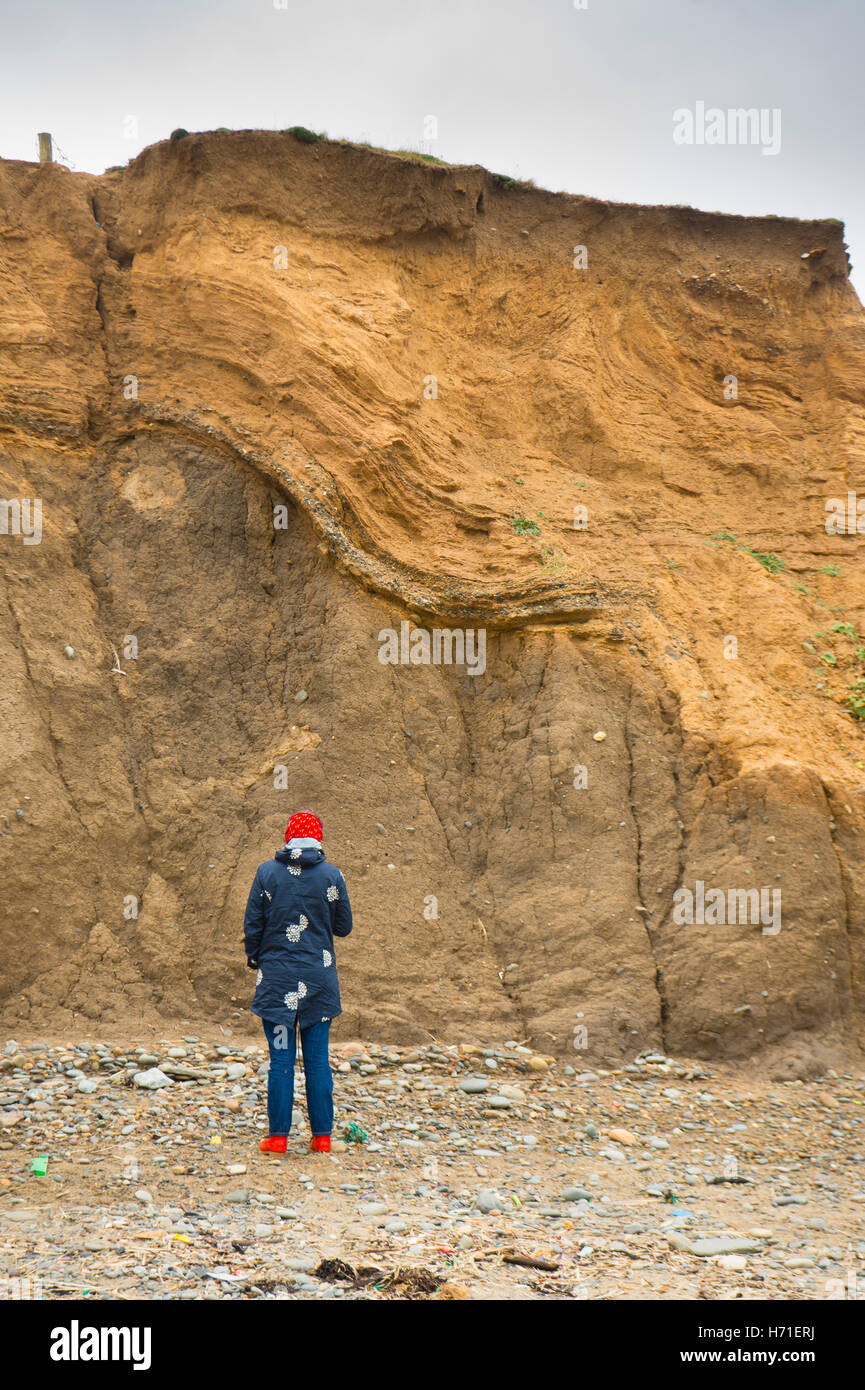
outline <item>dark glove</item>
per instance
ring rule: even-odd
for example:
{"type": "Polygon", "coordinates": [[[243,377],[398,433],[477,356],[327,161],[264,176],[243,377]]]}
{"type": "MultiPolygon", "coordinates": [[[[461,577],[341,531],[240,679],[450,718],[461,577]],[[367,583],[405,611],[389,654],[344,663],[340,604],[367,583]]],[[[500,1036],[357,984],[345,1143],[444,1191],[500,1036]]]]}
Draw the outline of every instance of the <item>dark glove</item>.
{"type": "Polygon", "coordinates": [[[258,969],[258,959],[253,957],[247,957],[247,964],[249,968],[254,969],[258,969]]]}

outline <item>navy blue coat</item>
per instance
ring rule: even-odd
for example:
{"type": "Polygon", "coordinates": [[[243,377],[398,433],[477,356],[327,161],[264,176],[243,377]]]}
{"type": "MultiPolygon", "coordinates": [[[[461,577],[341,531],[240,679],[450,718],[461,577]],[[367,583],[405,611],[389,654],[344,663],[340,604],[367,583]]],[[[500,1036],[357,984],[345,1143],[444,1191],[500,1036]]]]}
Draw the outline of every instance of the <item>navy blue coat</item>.
{"type": "Polygon", "coordinates": [[[341,1007],[334,953],[334,936],[347,937],[354,926],[348,895],[341,871],[325,860],[323,850],[311,847],[284,849],[257,869],[248,900],[244,921],[244,939],[248,961],[257,964],[256,990],[250,1010],[258,1016],[293,1030],[297,1021],[301,1029],[341,1014],[341,1007]]]}

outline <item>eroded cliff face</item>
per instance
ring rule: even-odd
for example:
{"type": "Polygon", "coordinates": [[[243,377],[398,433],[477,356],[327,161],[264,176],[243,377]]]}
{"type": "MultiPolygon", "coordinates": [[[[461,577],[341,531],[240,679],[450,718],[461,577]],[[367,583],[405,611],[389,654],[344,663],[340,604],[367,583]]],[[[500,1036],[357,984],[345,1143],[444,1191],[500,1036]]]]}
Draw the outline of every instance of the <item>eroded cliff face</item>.
{"type": "Polygon", "coordinates": [[[865,628],[863,536],[826,533],[826,498],[865,497],[865,318],[849,283],[840,225],[619,206],[512,186],[477,168],[434,168],[336,143],[305,146],[282,134],[201,135],[148,149],[123,172],[95,177],[0,161],[0,498],[42,500],[41,543],[0,534],[0,947],[5,1021],[42,1028],[206,1018],[239,1027],[251,989],[239,942],[242,910],[255,865],[279,844],[288,811],[311,804],[325,820],[327,850],[345,871],[359,925],[339,954],[345,1011],[340,1030],[397,1041],[516,1037],[596,1064],[651,1047],[732,1058],[796,1038],[861,1040],[865,998],[865,743],[844,695],[863,670],[855,636],[865,628]],[[484,667],[381,663],[381,632],[401,625],[486,631],[484,667]],[[780,920],[680,923],[675,892],[781,890],[780,920]]]}

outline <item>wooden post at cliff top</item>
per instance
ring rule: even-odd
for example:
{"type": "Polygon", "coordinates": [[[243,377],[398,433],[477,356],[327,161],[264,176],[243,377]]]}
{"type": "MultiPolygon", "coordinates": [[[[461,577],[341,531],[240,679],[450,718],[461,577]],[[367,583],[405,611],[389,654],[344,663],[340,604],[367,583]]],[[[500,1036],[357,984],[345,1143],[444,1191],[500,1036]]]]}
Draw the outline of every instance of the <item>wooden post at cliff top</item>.
{"type": "Polygon", "coordinates": [[[52,163],[52,138],[50,133],[44,132],[38,133],[39,153],[39,158],[41,164],[52,163]]]}

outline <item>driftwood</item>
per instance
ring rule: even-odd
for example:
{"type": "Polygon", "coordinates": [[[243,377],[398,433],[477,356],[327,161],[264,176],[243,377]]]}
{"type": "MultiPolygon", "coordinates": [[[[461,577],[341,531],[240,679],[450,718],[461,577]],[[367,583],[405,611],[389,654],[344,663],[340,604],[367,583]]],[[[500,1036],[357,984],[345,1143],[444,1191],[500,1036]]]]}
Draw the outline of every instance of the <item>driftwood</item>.
{"type": "Polygon", "coordinates": [[[526,1267],[547,1272],[556,1272],[561,1267],[559,1263],[519,1254],[513,1251],[505,1251],[502,1255],[503,1262],[526,1267]]]}

